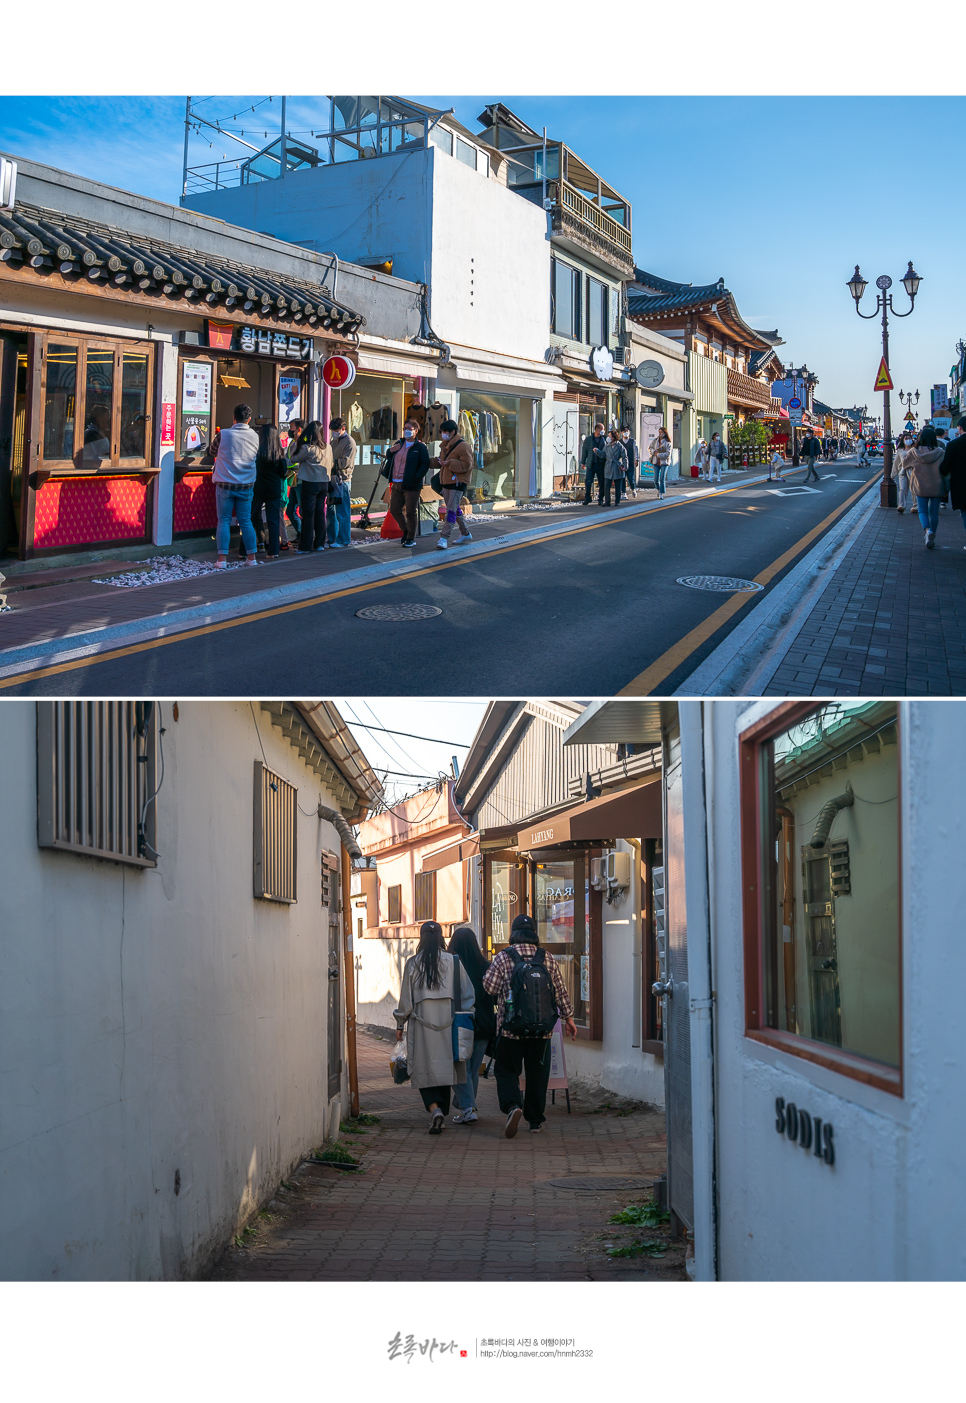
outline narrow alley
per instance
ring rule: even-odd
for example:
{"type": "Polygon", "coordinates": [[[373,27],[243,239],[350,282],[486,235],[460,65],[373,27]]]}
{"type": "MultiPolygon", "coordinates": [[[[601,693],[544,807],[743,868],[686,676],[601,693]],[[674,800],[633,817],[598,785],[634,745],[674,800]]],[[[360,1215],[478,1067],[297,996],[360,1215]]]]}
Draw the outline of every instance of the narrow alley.
{"type": "Polygon", "coordinates": [[[421,1281],[456,1280],[685,1280],[685,1245],[671,1238],[667,1225],[642,1223],[612,1224],[609,1217],[648,1202],[665,1165],[664,1117],[660,1112],[613,1097],[571,1091],[571,1114],[561,1091],[541,1133],[505,1139],[493,1080],[480,1081],[480,1123],[466,1128],[448,1122],[440,1138],[427,1135],[427,1119],[416,1091],[391,1083],[388,1062],[392,1037],[360,1032],[358,1039],[361,1107],[379,1120],[359,1133],[344,1133],[339,1142],[360,1162],[360,1170],[334,1168],[306,1160],[268,1207],[211,1271],[210,1280],[421,1281]],[[633,1255],[610,1256],[608,1249],[627,1250],[633,1255]]]}

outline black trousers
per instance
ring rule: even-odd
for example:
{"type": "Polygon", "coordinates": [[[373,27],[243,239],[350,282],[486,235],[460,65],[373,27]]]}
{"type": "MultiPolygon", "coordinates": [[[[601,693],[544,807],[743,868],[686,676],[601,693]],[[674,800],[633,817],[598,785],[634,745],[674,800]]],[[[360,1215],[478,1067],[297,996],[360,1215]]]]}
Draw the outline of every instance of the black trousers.
{"type": "Polygon", "coordinates": [[[260,532],[262,507],[265,506],[268,535],[268,554],[274,556],[279,554],[281,494],[279,488],[272,489],[258,486],[257,480],[253,491],[252,512],[252,522],[258,538],[260,532]]]}
{"type": "Polygon", "coordinates": [[[449,1114],[452,1088],[448,1086],[436,1087],[420,1088],[420,1093],[425,1107],[428,1111],[432,1105],[436,1104],[445,1114],[449,1114]]]}
{"type": "Polygon", "coordinates": [[[623,494],[624,484],[624,479],[620,477],[615,479],[605,479],[604,488],[604,506],[610,506],[611,488],[613,483],[615,498],[615,506],[619,504],[623,494]]]}
{"type": "Polygon", "coordinates": [[[301,532],[299,546],[300,551],[309,551],[323,547],[325,543],[325,516],[328,486],[328,482],[302,481],[301,486],[301,532]]]}
{"type": "Polygon", "coordinates": [[[591,463],[585,470],[585,491],[584,504],[590,504],[592,487],[595,477],[597,480],[597,500],[599,504],[603,504],[604,488],[604,464],[591,463]]]}
{"type": "Polygon", "coordinates": [[[522,1105],[524,1117],[532,1127],[543,1124],[551,1062],[551,1038],[528,1038],[514,1039],[501,1036],[498,1040],[495,1061],[495,1071],[500,1110],[506,1115],[516,1106],[522,1105]],[[525,1091],[521,1102],[520,1073],[525,1071],[526,1083],[525,1091]]]}

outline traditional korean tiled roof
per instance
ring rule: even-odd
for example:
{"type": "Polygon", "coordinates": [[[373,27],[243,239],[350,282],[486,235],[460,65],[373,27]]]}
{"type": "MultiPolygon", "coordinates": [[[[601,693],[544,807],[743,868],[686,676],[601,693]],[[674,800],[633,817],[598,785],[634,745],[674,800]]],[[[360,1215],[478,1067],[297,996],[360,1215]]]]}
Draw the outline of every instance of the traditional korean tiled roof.
{"type": "Polygon", "coordinates": [[[757,332],[746,323],[738,311],[733,295],[725,286],[723,277],[713,284],[698,285],[678,283],[635,268],[635,283],[652,291],[628,290],[628,316],[643,321],[654,319],[658,321],[676,313],[715,308],[715,314],[725,327],[752,346],[758,345],[763,351],[783,342],[777,332],[757,332]]]}
{"type": "Polygon", "coordinates": [[[97,284],[101,287],[154,300],[162,298],[216,314],[219,309],[263,315],[274,320],[288,320],[301,327],[316,327],[344,334],[365,325],[365,317],[335,301],[320,284],[228,260],[84,218],[19,203],[13,212],[0,212],[0,259],[11,269],[31,269],[41,275],[54,273],[68,282],[97,284]]]}

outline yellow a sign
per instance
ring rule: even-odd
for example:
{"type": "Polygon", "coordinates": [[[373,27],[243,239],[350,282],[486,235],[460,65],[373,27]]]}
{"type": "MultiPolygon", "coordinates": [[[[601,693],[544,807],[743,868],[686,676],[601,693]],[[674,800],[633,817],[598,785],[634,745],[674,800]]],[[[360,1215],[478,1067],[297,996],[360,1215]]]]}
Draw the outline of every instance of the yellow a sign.
{"type": "Polygon", "coordinates": [[[874,385],[874,390],[878,391],[893,390],[894,386],[884,355],[880,360],[880,364],[874,385]]]}

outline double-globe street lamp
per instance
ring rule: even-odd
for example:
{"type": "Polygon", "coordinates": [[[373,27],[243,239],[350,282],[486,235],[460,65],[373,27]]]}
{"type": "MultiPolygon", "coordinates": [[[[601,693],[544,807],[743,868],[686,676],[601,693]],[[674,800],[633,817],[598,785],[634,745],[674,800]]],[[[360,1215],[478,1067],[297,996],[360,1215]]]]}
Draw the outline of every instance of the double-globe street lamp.
{"type": "MultiPolygon", "coordinates": [[[[847,283],[855,302],[857,314],[864,319],[874,319],[881,311],[883,357],[887,367],[889,359],[888,338],[888,313],[892,312],[895,317],[906,317],[912,313],[921,279],[914,269],[910,259],[906,273],[901,281],[910,299],[910,308],[905,314],[895,311],[890,290],[893,280],[887,275],[880,276],[876,281],[878,292],[875,312],[867,314],[860,312],[859,303],[868,284],[861,274],[857,264],[853,276],[847,283]]],[[[893,446],[892,441],[890,391],[885,388],[883,412],[883,473],[880,489],[880,506],[885,507],[896,504],[890,500],[890,485],[892,481],[893,446]]]]}
{"type": "Polygon", "coordinates": [[[899,394],[900,402],[906,406],[906,413],[905,417],[906,423],[918,421],[918,415],[917,408],[920,397],[920,393],[918,389],[914,392],[905,393],[901,388],[899,394]]]}

